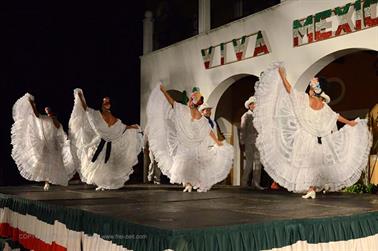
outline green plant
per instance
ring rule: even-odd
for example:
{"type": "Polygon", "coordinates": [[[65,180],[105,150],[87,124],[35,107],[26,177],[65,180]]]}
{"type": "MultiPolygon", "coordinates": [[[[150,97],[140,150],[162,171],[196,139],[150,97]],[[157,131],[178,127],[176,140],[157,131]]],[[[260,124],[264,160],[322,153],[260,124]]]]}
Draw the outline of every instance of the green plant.
{"type": "Polygon", "coordinates": [[[369,193],[376,194],[378,191],[378,186],[373,184],[370,184],[366,185],[359,183],[357,183],[353,185],[344,189],[344,192],[355,193],[369,193]]]}

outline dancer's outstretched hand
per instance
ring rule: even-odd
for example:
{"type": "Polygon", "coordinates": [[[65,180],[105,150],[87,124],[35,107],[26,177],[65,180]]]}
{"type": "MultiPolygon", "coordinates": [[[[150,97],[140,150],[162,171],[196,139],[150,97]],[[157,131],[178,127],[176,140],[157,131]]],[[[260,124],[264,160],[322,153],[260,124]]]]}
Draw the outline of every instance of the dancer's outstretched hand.
{"type": "Polygon", "coordinates": [[[166,91],[165,86],[164,88],[163,84],[160,84],[160,90],[164,92],[166,91]]]}
{"type": "Polygon", "coordinates": [[[351,121],[347,124],[349,125],[353,127],[353,126],[357,125],[358,121],[357,123],[354,119],[353,121],[351,121]]]}
{"type": "Polygon", "coordinates": [[[135,124],[131,125],[126,126],[129,128],[135,129],[139,129],[140,128],[139,125],[135,124]]]}
{"type": "Polygon", "coordinates": [[[82,93],[82,89],[80,88],[75,88],[74,90],[74,94],[77,94],[82,93]]]}

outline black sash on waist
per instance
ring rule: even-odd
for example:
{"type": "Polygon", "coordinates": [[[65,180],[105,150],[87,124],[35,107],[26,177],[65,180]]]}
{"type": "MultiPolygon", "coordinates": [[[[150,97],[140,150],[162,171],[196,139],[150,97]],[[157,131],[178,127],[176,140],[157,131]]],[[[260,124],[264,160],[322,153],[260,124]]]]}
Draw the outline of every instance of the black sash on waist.
{"type": "Polygon", "coordinates": [[[98,156],[101,152],[102,151],[105,144],[106,143],[108,144],[106,144],[105,161],[106,164],[108,160],[109,160],[111,152],[111,142],[107,142],[103,139],[102,138],[93,156],[91,161],[94,162],[97,160],[98,156]]]}

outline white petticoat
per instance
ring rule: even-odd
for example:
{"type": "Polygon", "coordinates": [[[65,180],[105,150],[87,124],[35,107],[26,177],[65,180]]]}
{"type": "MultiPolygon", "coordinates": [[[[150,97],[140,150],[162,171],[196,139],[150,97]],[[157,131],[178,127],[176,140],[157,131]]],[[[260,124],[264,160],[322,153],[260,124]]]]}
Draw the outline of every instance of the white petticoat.
{"type": "Polygon", "coordinates": [[[203,191],[207,191],[215,184],[225,179],[229,173],[232,166],[233,154],[233,147],[224,141],[222,146],[217,146],[209,147],[209,134],[211,130],[207,120],[203,117],[198,120],[192,120],[189,108],[179,103],[175,102],[173,110],[170,106],[160,90],[158,85],[152,92],[148,101],[147,108],[147,122],[149,127],[148,136],[150,149],[153,153],[163,174],[167,175],[172,183],[184,184],[189,183],[203,191]]]}
{"type": "Polygon", "coordinates": [[[48,181],[49,183],[66,186],[76,171],[74,159],[70,147],[70,143],[67,139],[67,137],[63,130],[62,125],[57,129],[50,117],[43,115],[36,117],[29,101],[29,98],[33,99],[33,96],[27,93],[17,101],[13,107],[13,116],[14,122],[11,131],[12,156],[16,163],[21,175],[26,179],[34,181],[48,181]]]}
{"type": "Polygon", "coordinates": [[[299,192],[305,192],[311,185],[320,188],[328,186],[331,191],[336,191],[353,184],[359,180],[362,170],[366,167],[371,144],[371,136],[368,129],[366,120],[356,119],[357,125],[353,127],[346,125],[340,130],[335,129],[338,114],[332,111],[327,104],[320,110],[313,110],[309,105],[309,99],[307,94],[298,92],[293,87],[290,95],[286,92],[278,72],[279,64],[275,64],[264,72],[256,86],[255,96],[257,100],[255,111],[254,124],[258,132],[257,144],[261,157],[261,161],[268,174],[277,182],[290,191],[299,192]],[[318,143],[318,137],[321,137],[321,144],[318,143]]]}
{"type": "Polygon", "coordinates": [[[123,186],[133,172],[133,166],[138,163],[138,156],[142,147],[142,136],[139,129],[127,129],[125,132],[125,125],[119,120],[113,125],[110,128],[103,119],[101,113],[88,107],[86,112],[82,106],[78,94],[79,89],[75,89],[74,96],[74,106],[69,123],[69,133],[72,143],[72,147],[80,164],[78,170],[82,181],[88,184],[93,184],[106,189],[117,189],[123,186]],[[102,138],[107,142],[111,142],[111,151],[109,160],[105,163],[105,156],[107,144],[106,143],[97,158],[93,163],[92,159],[99,145],[102,138]]]}

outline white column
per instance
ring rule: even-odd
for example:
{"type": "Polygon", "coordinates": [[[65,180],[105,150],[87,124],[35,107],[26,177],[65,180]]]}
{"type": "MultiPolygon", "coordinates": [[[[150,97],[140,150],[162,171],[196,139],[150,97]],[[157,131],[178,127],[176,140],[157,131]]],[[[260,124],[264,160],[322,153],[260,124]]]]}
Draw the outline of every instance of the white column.
{"type": "MultiPolygon", "coordinates": [[[[145,13],[145,17],[143,20],[143,54],[146,54],[153,51],[153,32],[154,24],[153,15],[151,11],[146,11],[145,13]]],[[[143,160],[143,182],[146,183],[148,182],[147,177],[148,173],[149,159],[149,153],[143,150],[144,157],[143,160]]]]}
{"type": "Polygon", "coordinates": [[[143,20],[143,54],[146,54],[153,51],[153,30],[154,26],[153,15],[151,11],[146,11],[145,13],[145,17],[143,20]]]}
{"type": "Polygon", "coordinates": [[[198,0],[199,13],[198,14],[198,32],[199,34],[210,30],[211,12],[211,8],[210,1],[212,0],[198,0]]]}
{"type": "Polygon", "coordinates": [[[235,125],[233,125],[233,137],[234,157],[233,168],[232,170],[233,174],[232,185],[235,186],[240,186],[241,170],[241,166],[242,166],[241,162],[245,159],[240,157],[242,156],[241,153],[240,148],[238,127],[235,125]]]}

